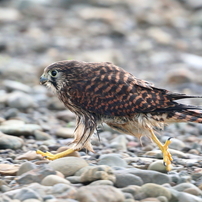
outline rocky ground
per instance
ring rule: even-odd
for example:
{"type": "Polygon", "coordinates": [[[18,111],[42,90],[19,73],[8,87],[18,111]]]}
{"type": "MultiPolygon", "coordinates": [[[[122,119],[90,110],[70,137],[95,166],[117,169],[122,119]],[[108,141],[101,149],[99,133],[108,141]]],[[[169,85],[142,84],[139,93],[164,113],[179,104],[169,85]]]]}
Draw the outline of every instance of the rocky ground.
{"type": "MultiPolygon", "coordinates": [[[[35,149],[57,152],[67,149],[68,145],[73,139],[72,135],[75,127],[75,116],[63,106],[51,92],[39,84],[39,78],[45,66],[59,60],[72,59],[88,61],[110,61],[126,69],[138,77],[152,82],[157,86],[177,92],[202,95],[202,2],[197,0],[181,0],[177,1],[167,0],[104,0],[100,1],[92,0],[79,1],[67,0],[34,0],[0,0],[0,134],[0,202],[37,202],[41,201],[48,202],[146,202],[202,202],[202,125],[182,123],[167,126],[164,131],[159,131],[161,141],[165,142],[169,137],[174,137],[170,146],[174,160],[172,171],[166,172],[161,159],[161,154],[156,145],[146,138],[139,142],[136,138],[113,131],[105,125],[99,127],[99,133],[100,141],[97,135],[91,138],[95,153],[89,153],[84,150],[74,153],[70,156],[53,161],[46,160],[35,153],[35,149]]],[[[202,105],[202,99],[184,101],[184,103],[202,105]]]]}

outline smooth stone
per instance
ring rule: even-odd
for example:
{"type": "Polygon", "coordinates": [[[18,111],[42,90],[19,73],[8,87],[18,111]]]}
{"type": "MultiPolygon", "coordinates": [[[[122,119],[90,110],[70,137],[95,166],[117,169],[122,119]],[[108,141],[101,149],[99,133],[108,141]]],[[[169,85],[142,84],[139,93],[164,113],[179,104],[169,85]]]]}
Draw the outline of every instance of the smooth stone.
{"type": "Polygon", "coordinates": [[[125,193],[129,193],[133,195],[134,196],[138,193],[140,192],[141,187],[136,185],[130,185],[121,189],[123,193],[124,192],[125,193]]]}
{"type": "Polygon", "coordinates": [[[153,162],[149,165],[148,170],[152,170],[160,172],[165,173],[167,172],[166,168],[163,164],[163,160],[158,160],[153,162]]]}
{"type": "Polygon", "coordinates": [[[77,191],[76,190],[74,187],[72,187],[69,185],[63,183],[59,183],[52,186],[52,194],[57,197],[57,196],[61,198],[66,198],[68,195],[68,198],[74,198],[75,195],[77,191]]]}
{"type": "Polygon", "coordinates": [[[42,201],[42,199],[40,195],[36,192],[33,190],[29,188],[23,188],[19,190],[19,192],[14,195],[15,200],[16,199],[20,199],[18,200],[23,201],[29,199],[39,199],[37,200],[42,201]]]}
{"type": "Polygon", "coordinates": [[[40,159],[40,160],[44,159],[41,155],[36,153],[36,151],[29,151],[25,153],[24,153],[21,155],[16,157],[16,160],[24,160],[22,159],[31,160],[40,159]]]}
{"type": "Polygon", "coordinates": [[[46,176],[42,181],[41,184],[45,186],[52,186],[59,183],[63,183],[69,185],[70,185],[70,182],[67,180],[63,178],[56,175],[50,175],[46,176]]]}
{"type": "Polygon", "coordinates": [[[35,169],[33,169],[21,175],[16,177],[15,179],[17,183],[22,185],[25,184],[32,184],[30,183],[36,182],[40,183],[46,176],[51,175],[53,175],[57,173],[51,168],[47,166],[42,166],[44,165],[40,166],[39,166],[35,169]]]}
{"type": "Polygon", "coordinates": [[[24,121],[20,120],[8,120],[3,122],[2,121],[1,125],[23,125],[26,123],[24,121]]]}
{"type": "Polygon", "coordinates": [[[162,202],[157,198],[146,198],[140,201],[141,202],[162,202]]]}
{"type": "Polygon", "coordinates": [[[60,127],[62,128],[58,128],[55,132],[55,134],[57,137],[68,138],[73,138],[74,136],[74,130],[76,129],[72,128],[68,128],[60,127]]]}
{"type": "Polygon", "coordinates": [[[170,191],[165,188],[165,187],[155,184],[151,183],[147,183],[147,184],[142,185],[140,191],[141,192],[147,196],[148,197],[154,197],[165,196],[168,200],[171,199],[171,195],[170,191]]]}
{"type": "Polygon", "coordinates": [[[116,173],[115,171],[116,180],[114,185],[116,186],[114,187],[121,188],[126,187],[130,185],[136,185],[141,186],[143,183],[142,179],[139,177],[132,174],[116,174],[116,173]]]}
{"type": "Polygon", "coordinates": [[[187,189],[192,189],[196,191],[196,193],[199,193],[199,195],[202,195],[202,192],[199,188],[194,185],[190,183],[182,183],[180,184],[179,184],[173,187],[173,189],[174,189],[181,192],[184,191],[189,190],[187,189]]]}
{"type": "Polygon", "coordinates": [[[88,183],[98,180],[109,180],[113,182],[115,182],[115,178],[116,179],[114,174],[112,170],[109,166],[103,165],[98,165],[100,166],[92,167],[90,168],[83,173],[82,174],[80,177],[82,183],[88,183]]]}
{"type": "Polygon", "coordinates": [[[124,172],[130,173],[140,177],[143,181],[144,185],[146,183],[150,183],[161,184],[170,183],[171,181],[170,177],[168,177],[170,176],[156,171],[148,170],[144,170],[133,168],[129,169],[126,169],[124,172]]]}
{"type": "Polygon", "coordinates": [[[34,134],[35,139],[38,140],[48,140],[53,138],[49,135],[49,134],[39,130],[35,130],[33,136],[34,134]]]}
{"type": "Polygon", "coordinates": [[[98,163],[98,165],[107,165],[111,167],[125,167],[127,166],[127,162],[123,159],[120,158],[119,155],[115,154],[104,154],[106,155],[102,155],[99,160],[98,163]]]}
{"type": "Polygon", "coordinates": [[[20,109],[24,109],[36,107],[36,103],[34,101],[33,97],[28,94],[21,92],[16,92],[18,91],[11,93],[8,98],[7,103],[9,107],[20,109]]]}
{"type": "Polygon", "coordinates": [[[35,164],[29,161],[26,162],[20,165],[19,169],[17,173],[17,176],[19,176],[29,171],[37,168],[35,164]]]}
{"type": "Polygon", "coordinates": [[[168,199],[164,196],[160,196],[156,198],[161,202],[168,202],[168,199]]]}
{"type": "Polygon", "coordinates": [[[22,135],[28,136],[30,135],[34,135],[34,132],[37,130],[42,130],[41,126],[34,124],[28,124],[20,125],[16,124],[14,125],[1,125],[0,127],[0,131],[1,131],[6,134],[13,135],[21,136],[22,135]]]}
{"type": "Polygon", "coordinates": [[[14,91],[18,90],[16,91],[21,91],[25,93],[30,93],[32,91],[31,87],[28,87],[30,86],[24,84],[17,81],[9,80],[4,80],[3,82],[3,86],[9,91],[14,91]]]}
{"type": "Polygon", "coordinates": [[[73,184],[76,184],[81,183],[80,176],[69,176],[65,178],[73,184]]]}
{"type": "Polygon", "coordinates": [[[63,120],[67,122],[74,121],[76,116],[75,115],[74,113],[68,110],[63,110],[65,111],[60,111],[56,113],[56,117],[59,119],[63,120]]]}
{"type": "Polygon", "coordinates": [[[127,151],[127,144],[128,140],[127,142],[125,135],[118,135],[117,137],[111,140],[110,147],[112,148],[116,148],[114,149],[120,150],[127,151]]]}
{"type": "Polygon", "coordinates": [[[22,147],[24,144],[24,142],[22,138],[17,137],[9,135],[3,134],[1,131],[0,133],[0,149],[18,149],[22,148],[22,147]]]}
{"type": "Polygon", "coordinates": [[[63,157],[50,162],[49,165],[52,168],[57,171],[59,171],[67,177],[67,176],[71,176],[75,174],[74,173],[84,167],[88,166],[88,164],[84,159],[77,157],[63,157]]]}
{"type": "MultiPolygon", "coordinates": [[[[186,147],[185,143],[182,141],[176,138],[172,138],[171,140],[171,144],[169,146],[170,149],[178,150],[182,150],[185,146],[186,147]]],[[[162,142],[166,142],[166,139],[167,141],[169,137],[163,136],[161,139],[162,142]]]]}
{"type": "Polygon", "coordinates": [[[104,185],[113,186],[114,183],[112,181],[108,180],[99,180],[95,181],[89,184],[89,186],[91,186],[104,185]]]}
{"type": "Polygon", "coordinates": [[[40,202],[40,200],[34,199],[27,199],[22,202],[40,202]]]}
{"type": "Polygon", "coordinates": [[[6,23],[14,21],[12,22],[14,22],[18,21],[22,19],[22,15],[21,14],[17,9],[13,8],[0,8],[0,20],[1,24],[2,22],[6,23]]]}
{"type": "Polygon", "coordinates": [[[202,201],[201,197],[199,197],[183,192],[179,192],[178,198],[178,202],[202,202],[202,201]]]}
{"type": "Polygon", "coordinates": [[[86,186],[79,188],[74,198],[80,202],[124,202],[124,194],[118,189],[111,186],[103,185],[99,185],[101,186],[86,186]]]}
{"type": "Polygon", "coordinates": [[[5,164],[1,163],[0,166],[0,174],[4,176],[4,175],[7,176],[7,175],[14,176],[16,175],[19,169],[20,165],[9,164],[5,164]]]}

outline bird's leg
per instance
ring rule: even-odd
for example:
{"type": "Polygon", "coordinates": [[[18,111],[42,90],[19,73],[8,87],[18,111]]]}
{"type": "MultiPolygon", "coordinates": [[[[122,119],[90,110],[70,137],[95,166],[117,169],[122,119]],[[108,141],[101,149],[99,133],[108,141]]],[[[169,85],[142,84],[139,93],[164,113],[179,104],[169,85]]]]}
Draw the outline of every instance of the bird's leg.
{"type": "Polygon", "coordinates": [[[151,139],[155,142],[162,152],[163,158],[167,171],[170,171],[171,169],[171,161],[173,160],[171,155],[169,151],[168,152],[168,147],[170,143],[171,143],[170,138],[166,141],[164,145],[161,143],[155,135],[152,129],[149,129],[149,130],[151,134],[151,139]]]}
{"type": "Polygon", "coordinates": [[[53,154],[49,152],[43,152],[39,150],[36,151],[37,154],[40,154],[44,157],[50,160],[53,160],[67,156],[69,154],[70,154],[76,150],[69,148],[71,149],[68,149],[64,151],[57,154],[53,154]]]}

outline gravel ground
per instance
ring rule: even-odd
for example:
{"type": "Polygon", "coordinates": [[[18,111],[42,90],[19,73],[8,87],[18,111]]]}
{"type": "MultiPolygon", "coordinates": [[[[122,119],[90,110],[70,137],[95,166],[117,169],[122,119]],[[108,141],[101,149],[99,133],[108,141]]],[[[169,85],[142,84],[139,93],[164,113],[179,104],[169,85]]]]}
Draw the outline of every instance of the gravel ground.
{"type": "MultiPolygon", "coordinates": [[[[105,125],[99,127],[100,141],[96,134],[91,140],[96,153],[87,152],[84,150],[74,153],[70,156],[53,161],[46,160],[35,153],[36,148],[57,153],[68,148],[68,143],[72,142],[76,116],[66,109],[51,92],[39,84],[39,78],[44,68],[52,62],[69,59],[89,61],[110,61],[126,69],[137,77],[153,82],[157,86],[177,92],[202,95],[202,2],[197,0],[142,0],[104,0],[100,1],[90,0],[77,1],[69,0],[0,0],[0,7],[0,171],[0,202],[98,202],[202,202],[202,124],[182,123],[166,126],[165,131],[157,131],[162,142],[173,136],[170,150],[174,158],[172,171],[168,173],[162,163],[161,154],[156,145],[146,138],[142,138],[142,143],[133,137],[115,132],[105,125]]],[[[202,98],[183,101],[187,104],[202,105],[202,98]]]]}

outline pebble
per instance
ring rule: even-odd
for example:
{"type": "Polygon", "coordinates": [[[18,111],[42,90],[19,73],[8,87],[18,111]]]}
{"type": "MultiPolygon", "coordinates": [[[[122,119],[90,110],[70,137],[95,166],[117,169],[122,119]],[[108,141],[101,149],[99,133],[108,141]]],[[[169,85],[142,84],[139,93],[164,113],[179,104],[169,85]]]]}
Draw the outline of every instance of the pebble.
{"type": "Polygon", "coordinates": [[[7,103],[9,107],[13,108],[22,109],[26,109],[36,107],[36,104],[33,99],[29,94],[27,94],[20,92],[16,92],[16,91],[12,93],[11,93],[8,98],[7,103]]]}
{"type": "Polygon", "coordinates": [[[55,135],[58,137],[67,138],[73,138],[74,136],[74,130],[76,129],[72,128],[59,128],[55,131],[55,135]]]}
{"type": "Polygon", "coordinates": [[[133,169],[128,169],[124,171],[140,177],[143,181],[144,185],[146,183],[155,183],[161,185],[161,184],[170,183],[171,181],[170,177],[168,175],[155,171],[149,170],[133,169]]]}
{"type": "Polygon", "coordinates": [[[45,186],[52,186],[59,183],[63,183],[69,185],[70,185],[70,182],[67,180],[63,178],[56,175],[50,175],[46,176],[42,181],[41,184],[45,186]]]}
{"type": "Polygon", "coordinates": [[[104,154],[106,155],[102,155],[99,160],[98,163],[98,165],[107,165],[113,167],[125,167],[127,166],[127,162],[124,159],[120,158],[120,156],[116,154],[104,154]]]}
{"type": "Polygon", "coordinates": [[[19,169],[17,173],[17,176],[19,176],[29,171],[37,168],[35,164],[29,161],[26,162],[20,165],[19,169]]]}
{"type": "Polygon", "coordinates": [[[36,151],[29,151],[25,153],[16,157],[16,160],[24,160],[22,159],[31,160],[40,159],[40,160],[44,159],[41,155],[36,153],[36,151]]]}
{"type": "Polygon", "coordinates": [[[33,136],[34,134],[35,139],[38,140],[48,140],[53,138],[49,135],[49,134],[39,130],[35,130],[33,136]]]}
{"type": "Polygon", "coordinates": [[[42,130],[42,129],[39,125],[33,124],[28,124],[20,125],[16,124],[14,124],[9,125],[0,125],[0,131],[1,131],[6,134],[13,135],[21,136],[22,135],[28,136],[30,135],[34,135],[34,132],[37,130],[42,130]]]}
{"type": "Polygon", "coordinates": [[[19,192],[15,194],[13,198],[16,199],[20,199],[18,200],[23,201],[29,199],[39,199],[37,200],[42,201],[42,199],[40,195],[36,192],[33,190],[29,188],[21,188],[23,189],[19,190],[19,192]]]}
{"type": "Polygon", "coordinates": [[[143,182],[141,178],[137,176],[130,174],[116,174],[116,173],[115,171],[116,180],[114,185],[118,188],[121,188],[126,187],[130,185],[136,185],[140,186],[143,185],[143,182]]]}
{"type": "Polygon", "coordinates": [[[33,170],[28,171],[21,175],[16,177],[15,179],[17,183],[22,185],[26,184],[30,184],[31,183],[36,182],[40,183],[45,177],[49,175],[56,174],[56,172],[51,168],[44,166],[40,166],[35,169],[31,169],[33,170]]]}
{"type": "Polygon", "coordinates": [[[79,170],[84,167],[88,166],[88,164],[84,159],[77,157],[62,157],[64,158],[57,159],[49,163],[49,166],[55,170],[61,172],[65,177],[73,175],[79,170]]]}
{"type": "Polygon", "coordinates": [[[109,180],[113,182],[115,182],[116,178],[114,174],[112,169],[108,166],[104,165],[98,165],[100,166],[92,167],[90,168],[82,173],[81,178],[80,178],[82,183],[88,183],[92,182],[96,180],[109,180]]]}
{"type": "Polygon", "coordinates": [[[0,149],[14,149],[14,150],[22,148],[22,147],[24,144],[24,142],[22,138],[17,137],[4,134],[1,131],[0,133],[0,149]]]}
{"type": "Polygon", "coordinates": [[[118,149],[116,150],[121,150],[126,151],[127,149],[127,141],[125,135],[120,135],[118,136],[111,141],[110,147],[113,148],[118,149]]]}
{"type": "Polygon", "coordinates": [[[147,184],[142,185],[140,191],[140,193],[142,193],[148,197],[154,197],[165,196],[169,201],[171,198],[171,193],[165,188],[159,185],[151,183],[147,183],[147,184]]]}
{"type": "Polygon", "coordinates": [[[167,173],[166,167],[164,166],[163,161],[164,160],[158,160],[153,162],[149,165],[148,170],[160,171],[159,172],[167,173]]]}
{"type": "Polygon", "coordinates": [[[13,176],[11,175],[16,175],[18,171],[20,166],[19,165],[11,164],[5,164],[1,163],[0,166],[0,174],[3,175],[8,175],[13,176]]]}
{"type": "Polygon", "coordinates": [[[112,181],[108,180],[97,180],[92,182],[88,185],[91,186],[104,185],[113,186],[114,184],[112,181]]]}
{"type": "Polygon", "coordinates": [[[96,186],[86,186],[79,188],[76,194],[75,199],[79,201],[80,202],[106,202],[104,201],[111,202],[124,202],[124,194],[118,189],[111,186],[103,185],[98,185],[96,186]]]}

